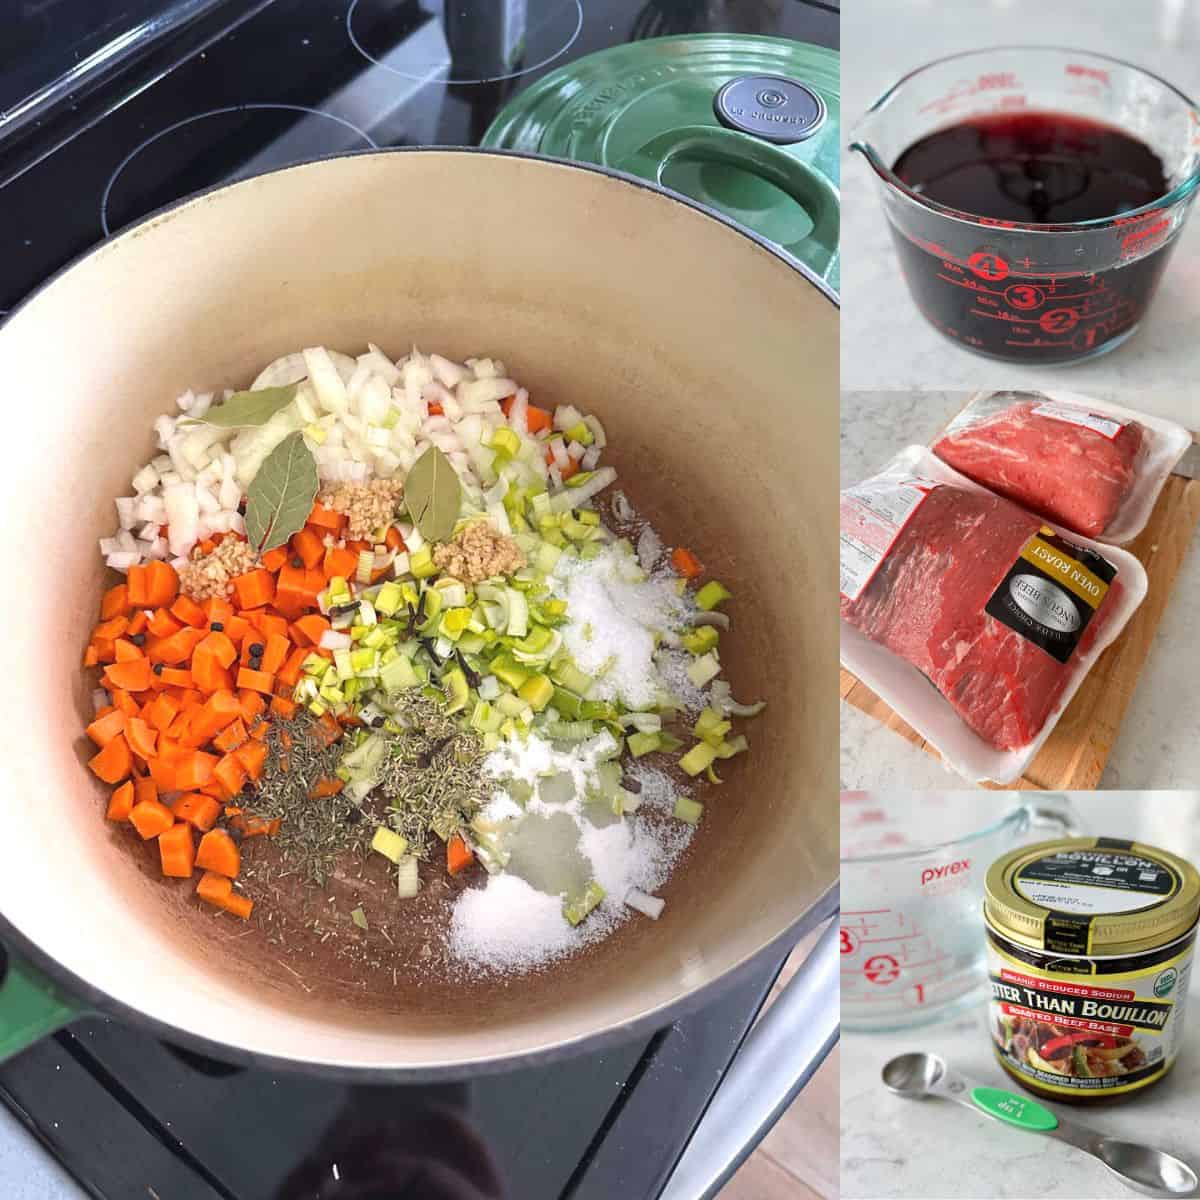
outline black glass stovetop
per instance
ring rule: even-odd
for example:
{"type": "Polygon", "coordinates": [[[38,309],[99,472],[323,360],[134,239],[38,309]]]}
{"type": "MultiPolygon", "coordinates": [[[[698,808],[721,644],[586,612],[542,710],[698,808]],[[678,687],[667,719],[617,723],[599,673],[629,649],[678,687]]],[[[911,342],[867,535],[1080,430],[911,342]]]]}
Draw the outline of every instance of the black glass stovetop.
{"type": "MultiPolygon", "coordinates": [[[[698,32],[756,32],[838,46],[836,0],[434,0],[12,0],[0,41],[0,317],[53,272],[99,240],[187,193],[305,158],[372,146],[477,144],[496,112],[513,94],[551,70],[598,49],[648,37],[698,32]]],[[[780,964],[772,960],[700,1011],[646,1038],[566,1060],[455,1084],[370,1088],[257,1068],[237,1069],[172,1047],[142,1031],[104,1018],[85,1019],[0,1068],[0,1097],[91,1195],[111,1200],[272,1200],[471,1200],[494,1196],[517,1200],[649,1200],[659,1191],[770,989],[780,964]]]]}

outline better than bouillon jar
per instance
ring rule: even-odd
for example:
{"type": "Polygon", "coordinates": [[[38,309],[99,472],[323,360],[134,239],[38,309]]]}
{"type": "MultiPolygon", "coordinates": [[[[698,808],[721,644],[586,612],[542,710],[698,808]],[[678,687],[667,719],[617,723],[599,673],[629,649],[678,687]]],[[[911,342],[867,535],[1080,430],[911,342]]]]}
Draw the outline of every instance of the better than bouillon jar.
{"type": "Polygon", "coordinates": [[[1026,846],[1001,857],[987,872],[984,901],[990,982],[989,1027],[999,1061],[1008,1072],[1033,1093],[1053,1100],[1099,1100],[1127,1095],[1155,1083],[1172,1067],[1180,1046],[1200,907],[1200,874],[1191,864],[1166,851],[1134,842],[1105,838],[1069,838],[1026,846]]]}

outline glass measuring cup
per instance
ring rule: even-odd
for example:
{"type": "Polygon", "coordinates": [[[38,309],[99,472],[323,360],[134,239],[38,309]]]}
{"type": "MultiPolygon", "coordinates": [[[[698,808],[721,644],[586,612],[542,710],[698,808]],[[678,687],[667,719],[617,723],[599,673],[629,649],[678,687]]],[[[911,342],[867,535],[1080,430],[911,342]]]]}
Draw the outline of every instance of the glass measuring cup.
{"type": "Polygon", "coordinates": [[[874,171],[905,279],[918,309],[936,329],[966,349],[1003,360],[1026,363],[1072,363],[1115,348],[1136,330],[1152,297],[1200,185],[1200,109],[1173,86],[1146,71],[1108,56],[1051,47],[1004,47],[949,56],[909,73],[877,100],[857,126],[850,148],[861,152],[874,171]],[[1162,197],[1141,207],[1097,219],[1061,224],[1037,224],[980,217],[935,202],[902,182],[892,169],[901,153],[929,134],[980,117],[1023,112],[1055,113],[1122,130],[1148,146],[1161,160],[1169,191],[1162,197]]]}
{"type": "Polygon", "coordinates": [[[982,903],[984,875],[993,861],[1014,846],[1052,836],[1067,836],[1076,831],[1066,797],[1046,796],[1020,802],[990,793],[845,793],[841,797],[842,890],[841,935],[842,1024],[849,1030],[878,1031],[903,1028],[937,1020],[976,999],[986,978],[982,903]]]}

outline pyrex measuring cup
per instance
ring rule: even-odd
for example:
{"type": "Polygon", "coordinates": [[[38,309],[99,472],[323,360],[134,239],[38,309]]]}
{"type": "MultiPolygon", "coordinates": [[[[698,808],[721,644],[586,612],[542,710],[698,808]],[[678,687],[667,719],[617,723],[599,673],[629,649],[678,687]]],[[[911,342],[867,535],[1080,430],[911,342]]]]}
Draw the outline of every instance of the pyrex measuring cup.
{"type": "Polygon", "coordinates": [[[1102,55],[1049,47],[1005,47],[950,56],[911,72],[880,97],[857,126],[851,148],[862,153],[875,172],[903,274],[918,308],[936,329],[965,348],[997,358],[1024,363],[1067,363],[1112,350],[1136,330],[1157,286],[1200,183],[1200,109],[1169,83],[1139,68],[1102,55]],[[1161,159],[1169,191],[1159,199],[1124,213],[1067,224],[1037,224],[984,218],[939,204],[902,182],[892,169],[901,153],[931,133],[976,117],[1024,111],[1058,113],[1121,129],[1149,147],[1161,159]]]}
{"type": "Polygon", "coordinates": [[[1075,828],[1066,797],[1039,796],[1036,803],[988,793],[916,793],[889,794],[846,792],[841,795],[842,888],[841,935],[842,1024],[847,1029],[873,1031],[903,1028],[939,1019],[974,999],[985,980],[982,908],[983,881],[990,864],[1009,848],[1048,836],[1047,829],[1062,837],[1075,828]]]}

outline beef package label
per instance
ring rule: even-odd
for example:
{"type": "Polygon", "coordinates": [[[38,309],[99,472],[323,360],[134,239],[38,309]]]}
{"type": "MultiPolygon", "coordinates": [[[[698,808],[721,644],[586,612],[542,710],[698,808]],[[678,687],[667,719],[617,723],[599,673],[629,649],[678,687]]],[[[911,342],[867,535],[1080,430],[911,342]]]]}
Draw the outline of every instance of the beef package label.
{"type": "Polygon", "coordinates": [[[1118,570],[1098,553],[1074,544],[1045,526],[1025,546],[984,607],[987,613],[1065,664],[1074,652],[1087,626],[1100,607],[1118,570]]]}
{"type": "Polygon", "coordinates": [[[1093,413],[1083,409],[1048,401],[1037,405],[1032,409],[1033,413],[1062,421],[1094,431],[1111,440],[1115,439],[1128,422],[1115,419],[1108,415],[1093,413]]]}
{"type": "Polygon", "coordinates": [[[940,485],[933,481],[919,477],[880,476],[843,491],[840,498],[840,593],[848,600],[855,600],[866,588],[899,535],[926,497],[940,485]]]}

